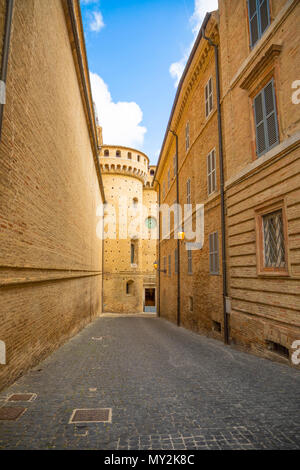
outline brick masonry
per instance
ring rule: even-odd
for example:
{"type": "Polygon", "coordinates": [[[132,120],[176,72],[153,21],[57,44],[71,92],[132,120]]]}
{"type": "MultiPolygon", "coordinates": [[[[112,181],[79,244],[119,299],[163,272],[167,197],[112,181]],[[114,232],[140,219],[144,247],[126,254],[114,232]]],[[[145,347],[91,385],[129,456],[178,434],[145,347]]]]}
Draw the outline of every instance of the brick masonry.
{"type": "Polygon", "coordinates": [[[5,106],[2,139],[0,146],[0,192],[1,196],[0,233],[1,244],[0,263],[0,339],[6,343],[7,355],[7,365],[0,365],[0,388],[6,386],[77,332],[101,312],[101,298],[102,244],[96,235],[97,218],[96,209],[101,200],[100,186],[93,159],[93,150],[78,76],[63,8],[67,2],[53,1],[15,0],[7,81],[7,102],[5,106]]]}

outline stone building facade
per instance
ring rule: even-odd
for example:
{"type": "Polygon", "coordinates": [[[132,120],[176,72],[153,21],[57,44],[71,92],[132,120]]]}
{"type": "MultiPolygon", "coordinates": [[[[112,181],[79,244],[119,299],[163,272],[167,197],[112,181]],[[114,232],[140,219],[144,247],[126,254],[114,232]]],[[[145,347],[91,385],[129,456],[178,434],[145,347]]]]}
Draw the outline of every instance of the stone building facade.
{"type": "MultiPolygon", "coordinates": [[[[299,1],[219,0],[219,10],[207,15],[190,56],[177,91],[168,126],[178,137],[178,180],[180,205],[188,201],[204,205],[204,245],[187,256],[187,242],[180,240],[180,324],[195,330],[224,340],[226,327],[229,342],[248,351],[279,361],[292,364],[293,346],[295,340],[300,340],[300,278],[299,274],[300,192],[300,136],[299,132],[300,112],[299,95],[295,90],[300,73],[299,1]],[[220,94],[220,127],[217,126],[217,100],[214,55],[215,45],[218,51],[220,94]],[[222,218],[220,195],[220,142],[222,147],[224,180],[224,224],[222,218]],[[218,144],[220,128],[222,137],[218,144]]],[[[160,315],[176,322],[178,274],[175,270],[175,251],[177,243],[171,233],[170,241],[161,236],[160,315]]],[[[160,192],[162,201],[172,204],[176,198],[176,173],[174,169],[175,137],[167,129],[157,168],[155,187],[160,192]]]]}
{"type": "MultiPolygon", "coordinates": [[[[6,364],[0,364],[0,389],[7,385],[50,353],[101,313],[102,283],[102,242],[96,235],[98,220],[96,214],[97,206],[105,200],[97,154],[96,132],[79,2],[32,0],[15,0],[13,9],[2,133],[0,144],[0,267],[0,340],[6,351],[6,364]]],[[[7,1],[0,3],[0,37],[2,42],[7,1]]]]}
{"type": "MultiPolygon", "coordinates": [[[[196,223],[196,204],[204,204],[204,243],[202,249],[189,250],[188,240],[177,241],[178,228],[171,211],[170,230],[164,234],[164,210],[161,210],[160,272],[160,289],[161,293],[160,306],[161,315],[185,327],[217,337],[221,336],[222,320],[222,264],[218,261],[214,270],[209,266],[209,237],[214,236],[216,243],[220,243],[221,228],[220,223],[220,194],[218,152],[218,127],[216,101],[216,86],[214,53],[200,33],[191,54],[188,66],[179,86],[168,126],[178,137],[178,166],[179,200],[182,211],[185,204],[192,204],[193,230],[196,223]],[[178,267],[180,271],[180,295],[178,299],[178,267]],[[207,176],[208,160],[212,163],[209,179],[207,176]],[[180,303],[180,310],[178,319],[178,300],[180,303]],[[208,93],[205,100],[205,89],[208,93]]],[[[156,178],[160,184],[161,204],[171,207],[177,201],[176,171],[176,139],[172,133],[167,131],[156,174],[156,178]]],[[[219,42],[218,28],[216,15],[212,15],[205,21],[207,33],[219,42]]],[[[158,189],[156,181],[154,186],[158,189]]]]}
{"type": "Polygon", "coordinates": [[[156,210],[157,193],[150,184],[156,168],[149,165],[149,158],[143,153],[135,149],[119,146],[102,145],[99,162],[102,174],[107,205],[105,206],[104,215],[106,217],[104,246],[103,307],[103,312],[136,313],[147,311],[155,311],[156,299],[156,278],[153,264],[156,256],[156,240],[155,236],[157,227],[156,210]],[[115,215],[115,219],[110,226],[107,217],[112,217],[112,210],[115,215]]]}
{"type": "Polygon", "coordinates": [[[300,31],[299,26],[300,2],[291,0],[268,0],[259,10],[256,1],[250,1],[248,11],[246,2],[219,0],[222,80],[223,85],[222,108],[224,125],[226,165],[226,193],[229,293],[231,300],[230,327],[231,342],[257,354],[289,363],[293,354],[293,342],[300,339],[300,112],[300,104],[293,98],[294,82],[300,78],[300,31]],[[235,37],[240,38],[235,46],[235,37]]]}

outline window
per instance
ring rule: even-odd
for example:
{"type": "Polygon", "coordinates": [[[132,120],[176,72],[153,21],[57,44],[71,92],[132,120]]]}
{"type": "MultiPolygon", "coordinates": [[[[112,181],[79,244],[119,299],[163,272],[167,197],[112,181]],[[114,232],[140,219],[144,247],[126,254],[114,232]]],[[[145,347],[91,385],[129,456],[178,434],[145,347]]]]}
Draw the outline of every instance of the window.
{"type": "Polygon", "coordinates": [[[207,158],[207,167],[208,187],[208,195],[212,194],[217,189],[216,178],[216,154],[215,150],[212,150],[209,154],[207,158]]]}
{"type": "Polygon", "coordinates": [[[187,197],[187,204],[191,204],[191,182],[190,177],[187,181],[186,185],[187,197]]]}
{"type": "Polygon", "coordinates": [[[285,245],[284,237],[283,222],[282,209],[262,216],[263,230],[263,242],[264,264],[265,268],[286,268],[285,245]]]}
{"type": "Polygon", "coordinates": [[[129,295],[133,295],[134,291],[134,282],[131,280],[126,283],[126,294],[129,295]]]}
{"type": "Polygon", "coordinates": [[[176,153],[173,158],[173,176],[176,177],[177,170],[176,161],[176,153]]]}
{"type": "Polygon", "coordinates": [[[212,78],[210,78],[205,87],[205,114],[207,118],[211,112],[213,108],[213,87],[212,78]]]}
{"type": "Polygon", "coordinates": [[[150,175],[153,176],[155,172],[154,171],[152,168],[150,171],[150,175]]]}
{"type": "Polygon", "coordinates": [[[185,130],[185,138],[186,148],[186,152],[189,149],[190,145],[190,129],[189,122],[187,122],[185,130]]]}
{"type": "Polygon", "coordinates": [[[165,256],[163,259],[163,269],[166,274],[167,265],[167,261],[165,256]]]}
{"type": "Polygon", "coordinates": [[[268,27],[270,23],[269,0],[248,0],[248,12],[249,20],[250,36],[250,40],[251,48],[254,46],[264,33],[268,27]]]}
{"type": "Polygon", "coordinates": [[[138,198],[133,198],[133,207],[136,208],[137,208],[138,204],[138,198]]]}
{"type": "Polygon", "coordinates": [[[188,274],[192,274],[193,270],[192,272],[192,250],[187,250],[188,266],[188,274]]]}
{"type": "Polygon", "coordinates": [[[175,267],[174,265],[175,269],[174,270],[175,274],[178,274],[178,252],[177,247],[174,252],[174,261],[175,267]]]}
{"type": "Polygon", "coordinates": [[[116,151],[116,156],[119,157],[121,157],[121,151],[119,150],[116,151]]]}
{"type": "Polygon", "coordinates": [[[128,159],[132,159],[132,155],[131,152],[127,152],[129,153],[127,155],[128,159]]]}
{"type": "Polygon", "coordinates": [[[168,275],[171,276],[171,255],[169,255],[168,258],[168,275]]]}
{"type": "Polygon", "coordinates": [[[279,143],[278,128],[276,109],[276,104],[273,78],[261,91],[254,99],[254,108],[256,132],[256,141],[257,155],[261,156],[279,143]]]}
{"type": "Polygon", "coordinates": [[[157,224],[156,219],[153,217],[148,217],[145,222],[146,226],[149,230],[151,230],[155,228],[156,228],[157,224]]]}
{"type": "Polygon", "coordinates": [[[218,236],[218,232],[214,232],[214,233],[209,234],[209,268],[210,274],[219,274],[219,255],[218,236]]]}
{"type": "Polygon", "coordinates": [[[135,262],[135,244],[133,243],[131,243],[131,264],[134,264],[135,262]]]}
{"type": "Polygon", "coordinates": [[[189,296],[189,311],[191,311],[192,313],[193,309],[193,297],[189,296]]]}
{"type": "Polygon", "coordinates": [[[109,150],[107,149],[105,150],[104,151],[104,156],[107,156],[108,158],[109,154],[109,150]]]}
{"type": "Polygon", "coordinates": [[[139,163],[140,159],[140,155],[137,155],[137,160],[139,163]]]}
{"type": "Polygon", "coordinates": [[[170,187],[170,168],[168,171],[168,190],[170,187]]]}

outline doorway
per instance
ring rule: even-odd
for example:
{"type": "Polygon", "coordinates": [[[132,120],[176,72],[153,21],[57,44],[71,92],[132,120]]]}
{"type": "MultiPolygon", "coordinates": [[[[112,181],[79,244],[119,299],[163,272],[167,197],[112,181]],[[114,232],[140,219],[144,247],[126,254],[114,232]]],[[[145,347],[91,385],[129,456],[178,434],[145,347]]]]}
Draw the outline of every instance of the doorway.
{"type": "Polygon", "coordinates": [[[155,288],[145,288],[145,296],[144,311],[147,312],[156,312],[155,299],[155,288]]]}

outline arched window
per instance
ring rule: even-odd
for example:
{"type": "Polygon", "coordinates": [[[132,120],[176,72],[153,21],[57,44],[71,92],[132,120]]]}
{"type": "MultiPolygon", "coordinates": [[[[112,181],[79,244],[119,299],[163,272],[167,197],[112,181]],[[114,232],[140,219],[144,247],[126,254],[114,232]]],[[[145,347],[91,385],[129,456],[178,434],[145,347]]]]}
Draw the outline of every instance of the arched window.
{"type": "Polygon", "coordinates": [[[154,171],[152,168],[150,171],[150,175],[153,176],[155,172],[154,171]]]}
{"type": "Polygon", "coordinates": [[[129,295],[133,295],[134,291],[134,281],[130,280],[128,282],[127,280],[126,287],[126,294],[129,295]]]}
{"type": "Polygon", "coordinates": [[[116,156],[119,157],[121,157],[121,151],[119,150],[116,151],[116,156]]]}
{"type": "Polygon", "coordinates": [[[139,163],[140,159],[140,155],[137,155],[137,160],[139,163]]]}
{"type": "Polygon", "coordinates": [[[104,156],[108,156],[107,157],[109,156],[109,151],[110,150],[106,149],[104,151],[104,156]]]}
{"type": "Polygon", "coordinates": [[[133,198],[133,207],[136,208],[138,204],[138,198],[133,198]]]}
{"type": "Polygon", "coordinates": [[[127,157],[128,155],[128,159],[132,159],[132,155],[131,152],[128,152],[127,157]]]}

